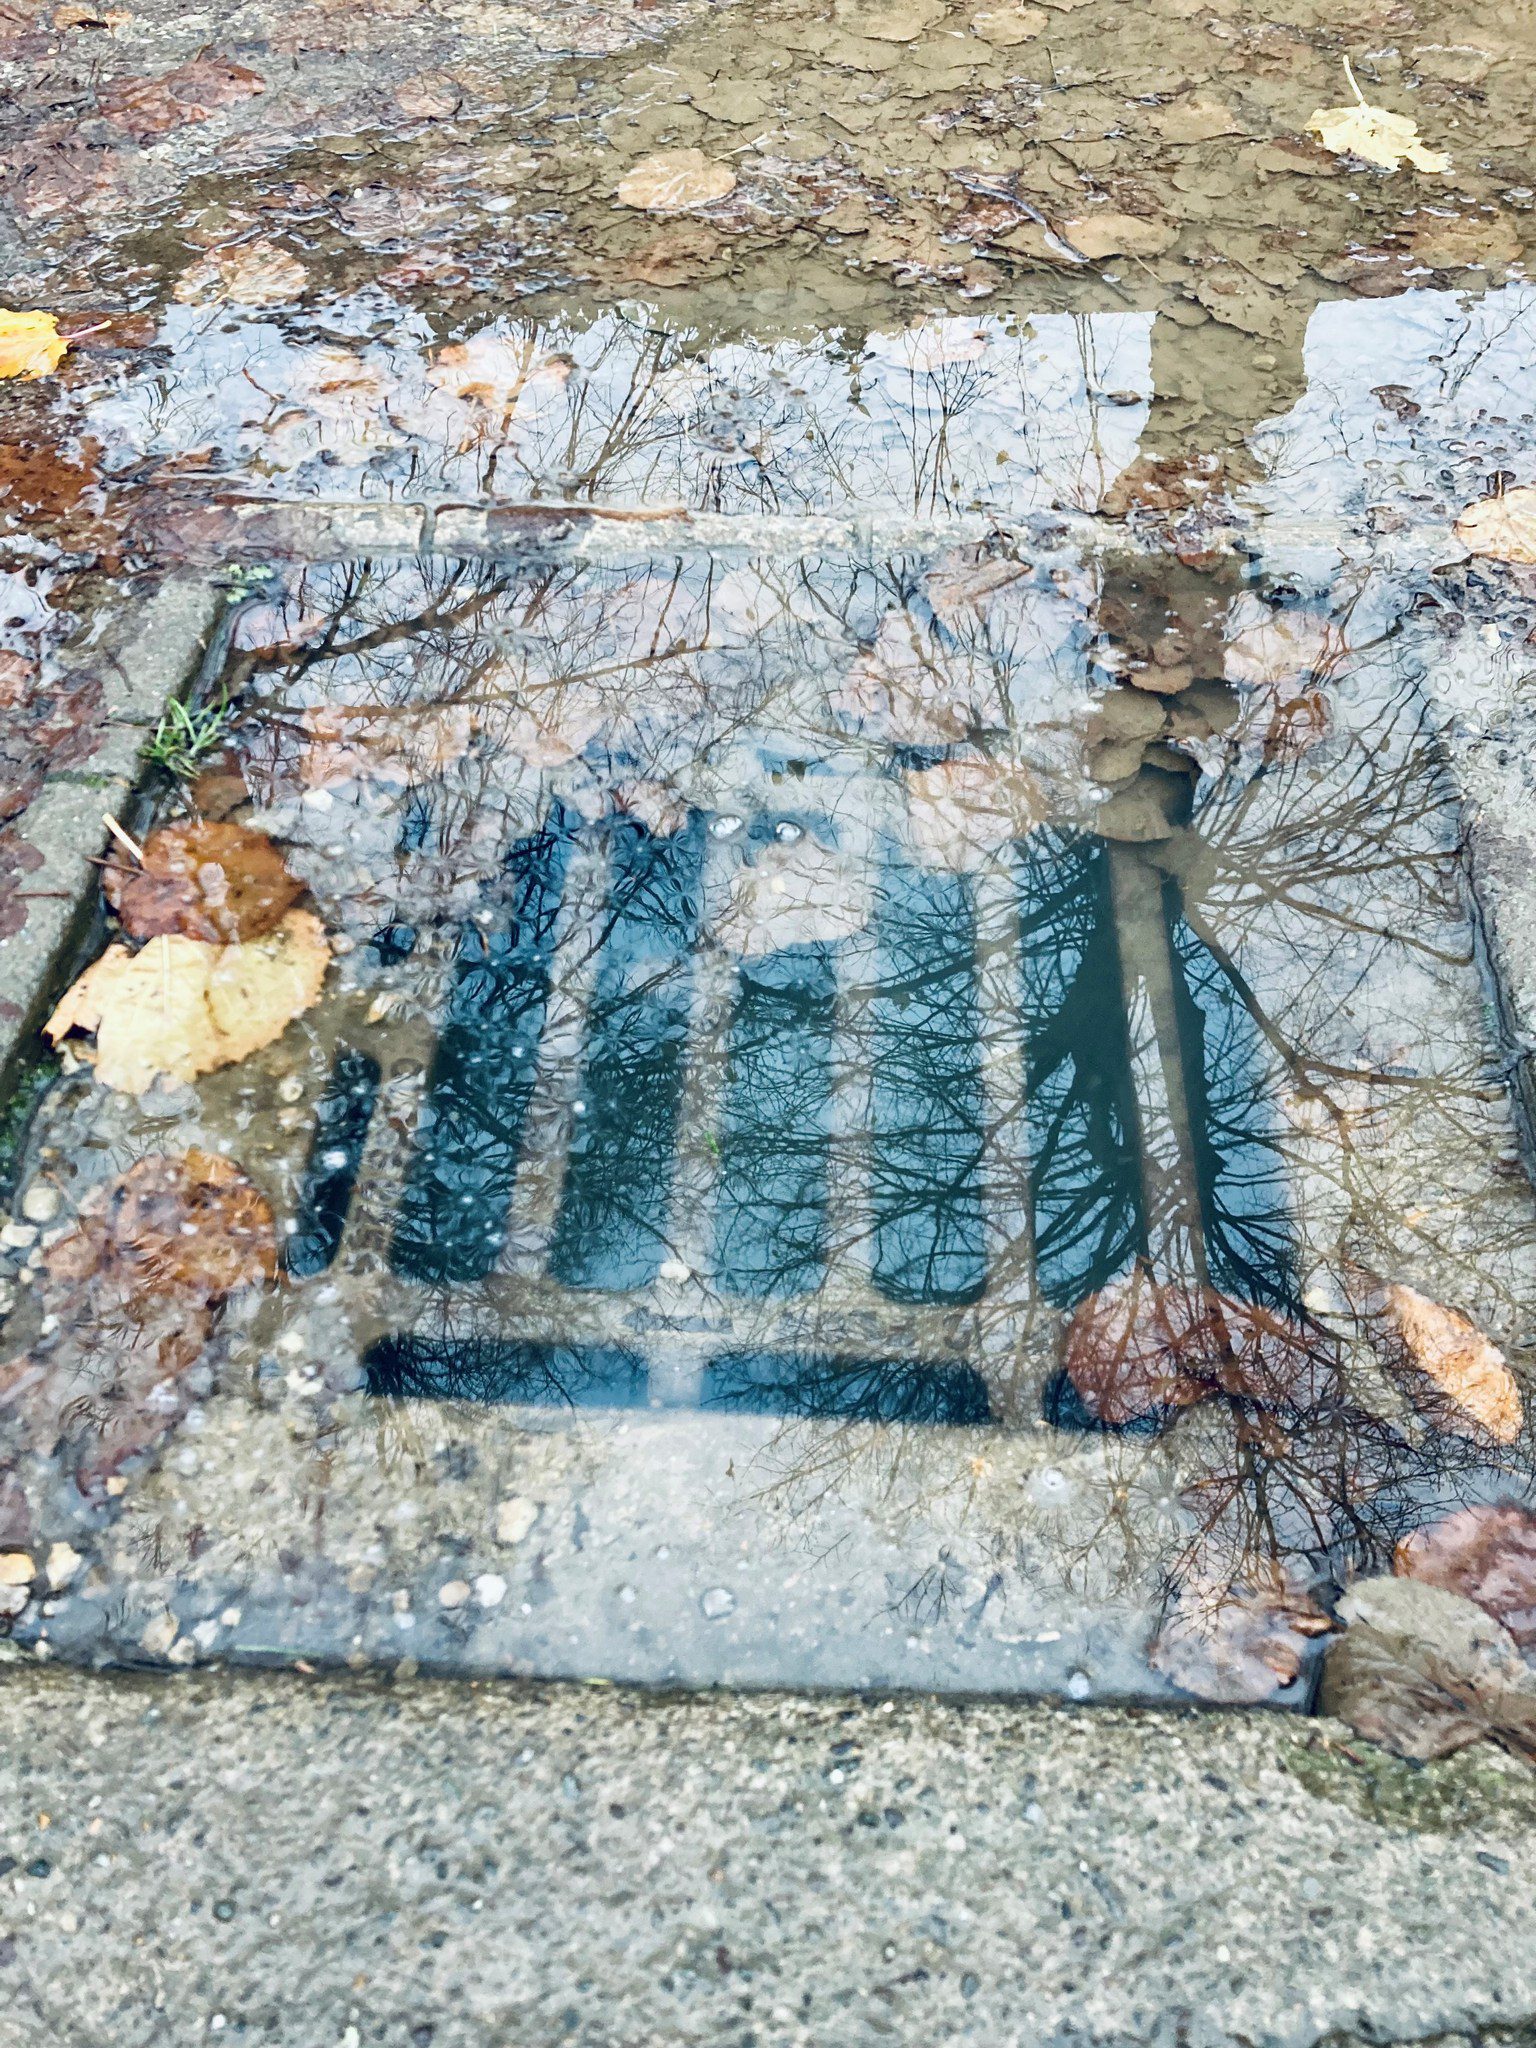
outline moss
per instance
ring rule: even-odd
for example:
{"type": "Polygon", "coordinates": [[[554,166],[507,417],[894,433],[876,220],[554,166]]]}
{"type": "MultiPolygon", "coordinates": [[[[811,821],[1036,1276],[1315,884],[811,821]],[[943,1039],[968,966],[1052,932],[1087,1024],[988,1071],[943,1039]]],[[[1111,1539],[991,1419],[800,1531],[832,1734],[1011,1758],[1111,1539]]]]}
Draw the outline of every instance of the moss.
{"type": "Polygon", "coordinates": [[[1485,1828],[1504,1832],[1536,1830],[1536,1771],[1484,1742],[1430,1764],[1416,1764],[1348,1733],[1318,1731],[1282,1758],[1286,1767],[1309,1794],[1349,1807],[1359,1817],[1380,1826],[1416,1833],[1452,1833],[1485,1828]]]}
{"type": "Polygon", "coordinates": [[[36,1055],[21,1062],[15,1070],[11,1087],[0,1103],[0,1202],[8,1202],[14,1192],[27,1132],[33,1115],[47,1090],[60,1071],[59,1058],[50,1051],[39,1051],[36,1055]]]}

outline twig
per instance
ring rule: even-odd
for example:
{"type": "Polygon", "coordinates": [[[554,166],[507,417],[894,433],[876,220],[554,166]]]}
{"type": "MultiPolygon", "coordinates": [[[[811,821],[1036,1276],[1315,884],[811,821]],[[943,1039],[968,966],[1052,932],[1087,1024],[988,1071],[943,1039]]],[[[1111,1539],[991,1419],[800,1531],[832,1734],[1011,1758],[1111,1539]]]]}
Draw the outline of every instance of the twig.
{"type": "Polygon", "coordinates": [[[104,813],[102,821],[112,836],[130,853],[137,864],[142,868],[145,864],[146,857],[143,850],[110,813],[104,813]]]}

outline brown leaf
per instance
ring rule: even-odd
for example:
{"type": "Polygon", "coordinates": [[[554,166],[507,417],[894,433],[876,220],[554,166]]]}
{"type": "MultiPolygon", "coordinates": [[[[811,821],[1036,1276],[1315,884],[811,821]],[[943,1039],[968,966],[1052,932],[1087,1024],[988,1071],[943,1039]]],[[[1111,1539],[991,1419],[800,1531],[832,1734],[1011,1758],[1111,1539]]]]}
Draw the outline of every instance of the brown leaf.
{"type": "Polygon", "coordinates": [[[1223,1578],[1192,1577],[1181,1583],[1148,1651],[1148,1661],[1183,1690],[1207,1701],[1223,1704],[1249,1704],[1264,1701],[1297,1680],[1304,1666],[1308,1641],[1328,1632],[1333,1625],[1326,1613],[1276,1567],[1258,1578],[1226,1582],[1223,1578]]]}
{"type": "Polygon", "coordinates": [[[308,285],[308,272],[302,264],[279,245],[264,238],[213,253],[188,267],[177,280],[172,294],[178,302],[196,304],[221,301],[250,307],[284,303],[300,296],[308,285]]]}
{"type": "Polygon", "coordinates": [[[1440,1431],[1487,1444],[1510,1444],[1518,1438],[1523,1424],[1522,1396],[1502,1353],[1466,1316],[1401,1284],[1383,1290],[1375,1339],[1386,1367],[1422,1416],[1440,1431]]]}
{"type": "Polygon", "coordinates": [[[143,866],[129,866],[126,855],[118,855],[103,873],[106,898],[129,936],[141,940],[172,934],[213,943],[254,940],[273,930],[304,892],[304,885],[288,868],[280,852],[267,835],[238,824],[191,820],[156,829],[145,842],[143,866]]]}
{"type": "Polygon", "coordinates": [[[272,1207],[240,1167],[224,1157],[193,1148],[182,1156],[151,1154],[83,1202],[76,1229],[51,1247],[43,1261],[49,1280],[75,1283],[109,1270],[144,1290],[176,1290],[209,1305],[242,1287],[276,1275],[277,1243],[272,1207]]]}
{"type": "Polygon", "coordinates": [[[213,112],[265,91],[265,82],[257,72],[219,57],[200,56],[154,78],[116,80],[102,90],[99,102],[102,115],[140,142],[148,142],[179,127],[206,120],[213,112]]]}
{"type": "Polygon", "coordinates": [[[1536,1649],[1536,1513],[1521,1504],[1505,1503],[1465,1507],[1402,1538],[1396,1546],[1394,1569],[1397,1574],[1431,1584],[1469,1599],[1505,1626],[1522,1650],[1536,1649]]]}
{"type": "Polygon", "coordinates": [[[701,210],[728,196],[736,188],[736,174],[728,165],[707,158],[702,151],[693,148],[654,154],[634,165],[617,184],[616,196],[622,205],[655,213],[677,213],[701,210]]]}
{"type": "Polygon", "coordinates": [[[153,1448],[185,1413],[192,1396],[185,1377],[202,1356],[218,1309],[235,1289],[274,1277],[277,1267],[276,1228],[269,1203],[233,1162],[194,1149],[182,1157],[150,1155],[84,1201],[76,1228],[48,1248],[38,1284],[46,1329],[30,1352],[0,1369],[0,1424],[44,1454],[59,1450],[83,1491],[93,1496],[128,1459],[153,1448]]]}
{"type": "Polygon", "coordinates": [[[1536,485],[1523,485],[1474,503],[1461,514],[1455,525],[1456,536],[1476,556],[1522,566],[1536,565],[1536,485]]]}
{"type": "Polygon", "coordinates": [[[1490,1738],[1524,1755],[1536,1753],[1536,1675],[1525,1663],[1507,1629],[1463,1596],[1413,1578],[1379,1577],[1358,1582],[1339,1604],[1339,1618],[1349,1625],[1326,1657],[1320,1703],[1323,1711],[1348,1721],[1360,1734],[1404,1756],[1423,1761],[1448,1755],[1479,1739],[1490,1738]]]}

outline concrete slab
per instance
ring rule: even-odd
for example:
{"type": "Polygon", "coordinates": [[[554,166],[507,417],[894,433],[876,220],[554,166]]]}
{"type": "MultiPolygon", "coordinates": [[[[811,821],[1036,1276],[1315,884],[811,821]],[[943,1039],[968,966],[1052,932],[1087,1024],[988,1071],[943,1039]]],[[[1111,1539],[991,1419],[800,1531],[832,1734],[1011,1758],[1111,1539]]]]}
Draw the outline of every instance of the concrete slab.
{"type": "Polygon", "coordinates": [[[609,1688],[541,1688],[194,1675],[181,1680],[106,1681],[15,1667],[0,1682],[0,1747],[6,1757],[0,1940],[6,2042],[186,2045],[237,2039],[282,2048],[484,2048],[484,2043],[819,2048],[927,2040],[1016,2048],[1342,2048],[1530,2042],[1536,2015],[1536,1796],[1526,1770],[1483,1752],[1418,1770],[1358,1745],[1338,1725],[1276,1716],[1093,1713],[952,1702],[647,1697],[609,1688]]]}

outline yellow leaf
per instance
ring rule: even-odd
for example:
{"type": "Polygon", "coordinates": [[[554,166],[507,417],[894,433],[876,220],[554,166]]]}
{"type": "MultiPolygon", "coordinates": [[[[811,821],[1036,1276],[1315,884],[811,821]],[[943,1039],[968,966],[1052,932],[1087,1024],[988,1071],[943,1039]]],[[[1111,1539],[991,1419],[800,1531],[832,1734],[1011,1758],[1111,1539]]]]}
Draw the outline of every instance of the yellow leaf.
{"type": "Polygon", "coordinates": [[[1408,117],[1369,105],[1363,98],[1346,59],[1345,70],[1355,97],[1355,104],[1315,110],[1307,125],[1333,154],[1353,155],[1392,172],[1405,160],[1424,172],[1447,172],[1452,165],[1448,154],[1427,148],[1419,138],[1416,123],[1408,117]]]}
{"type": "Polygon", "coordinates": [[[217,945],[176,935],[151,939],[137,954],[115,944],[68,991],[45,1028],[54,1044],[71,1030],[96,1031],[96,1078],[107,1088],[138,1095],[160,1077],[179,1084],[243,1059],[280,1036],[289,1023],[317,1000],[330,957],[323,927],[311,912],[294,910],[270,934],[242,944],[217,945]]]}
{"type": "Polygon", "coordinates": [[[1477,501],[1462,513],[1455,524],[1455,534],[1474,555],[1512,564],[1536,565],[1536,486],[1526,485],[1507,490],[1502,495],[1477,501]]]}
{"type": "Polygon", "coordinates": [[[736,175],[729,166],[709,159],[698,148],[655,154],[640,161],[620,180],[616,196],[623,205],[658,213],[675,213],[701,209],[729,195],[736,188],[736,175]]]}
{"type": "Polygon", "coordinates": [[[280,1036],[290,1021],[313,1005],[319,996],[330,956],[323,926],[313,912],[291,912],[274,931],[254,941],[222,947],[209,975],[208,1010],[222,1043],[220,1064],[236,1063],[280,1036]]]}
{"type": "Polygon", "coordinates": [[[17,312],[0,309],[0,379],[18,378],[36,380],[54,371],[67,352],[69,344],[58,332],[54,316],[44,312],[17,312]]]}

